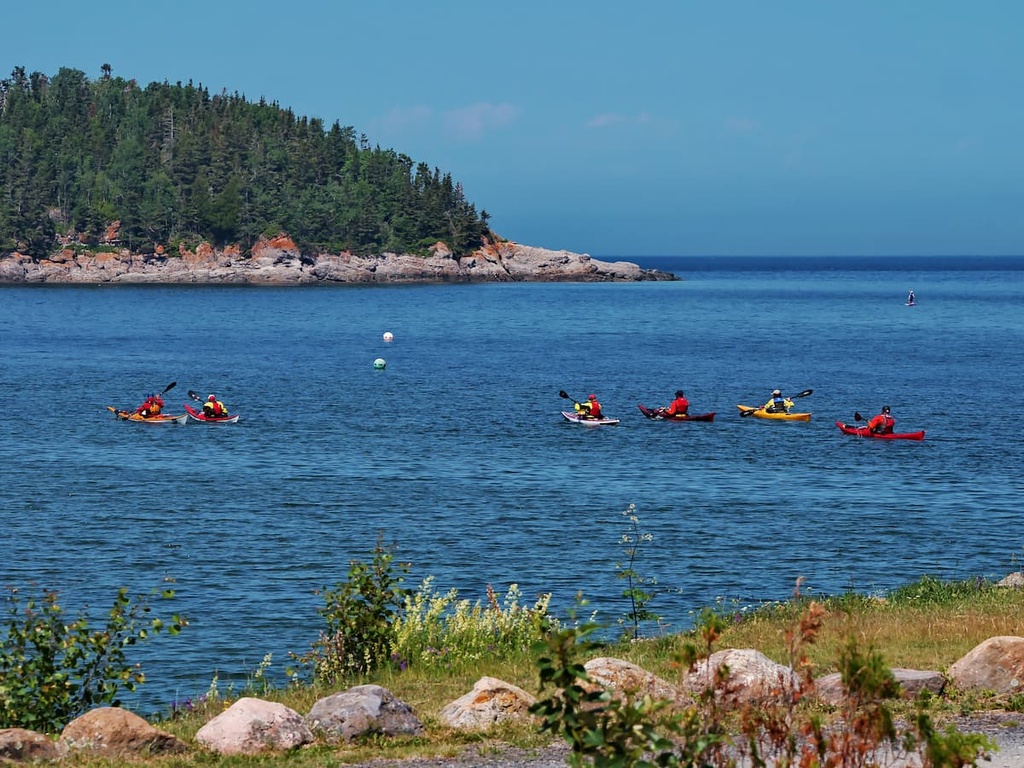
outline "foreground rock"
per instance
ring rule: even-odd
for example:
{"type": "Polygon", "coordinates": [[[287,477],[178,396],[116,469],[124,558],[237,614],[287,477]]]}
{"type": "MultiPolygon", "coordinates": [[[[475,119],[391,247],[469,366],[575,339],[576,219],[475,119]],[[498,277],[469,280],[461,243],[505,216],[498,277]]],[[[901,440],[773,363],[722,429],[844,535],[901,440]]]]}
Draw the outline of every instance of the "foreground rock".
{"type": "Polygon", "coordinates": [[[314,737],[300,714],[282,704],[247,697],[240,699],[222,713],[205,724],[196,735],[196,741],[211,750],[223,755],[254,755],[266,752],[285,751],[296,748],[313,741],[314,737]]]}
{"type": "Polygon", "coordinates": [[[984,641],[947,669],[947,676],[956,687],[963,691],[980,690],[988,690],[1000,694],[1019,694],[1024,688],[1024,637],[1010,636],[996,636],[984,641]]]}
{"type": "Polygon", "coordinates": [[[409,706],[398,699],[388,690],[376,685],[360,685],[321,699],[315,703],[306,718],[306,723],[312,732],[332,744],[347,742],[366,735],[382,735],[388,737],[421,735],[424,731],[422,723],[414,714],[409,706]]]}
{"type": "Polygon", "coordinates": [[[485,676],[476,682],[470,692],[443,707],[439,713],[439,720],[449,727],[465,730],[482,730],[510,720],[526,719],[530,718],[529,707],[536,702],[535,697],[516,686],[495,678],[485,676]]]}
{"type": "Polygon", "coordinates": [[[216,250],[206,243],[191,252],[182,246],[176,254],[157,253],[141,254],[124,251],[86,254],[67,249],[39,262],[17,253],[0,258],[0,283],[51,283],[286,284],[348,283],[363,284],[386,284],[430,282],[620,282],[678,279],[671,273],[642,269],[632,262],[603,262],[584,254],[543,249],[506,242],[482,247],[469,256],[454,257],[441,242],[432,248],[429,257],[391,253],[373,257],[356,256],[350,253],[310,255],[302,254],[292,240],[283,236],[258,242],[246,258],[234,247],[216,250]]]}
{"type": "Polygon", "coordinates": [[[68,750],[106,757],[115,758],[142,755],[176,754],[187,751],[188,745],[170,734],[158,730],[138,715],[117,707],[104,707],[89,711],[66,726],[61,735],[61,742],[68,750]]]}

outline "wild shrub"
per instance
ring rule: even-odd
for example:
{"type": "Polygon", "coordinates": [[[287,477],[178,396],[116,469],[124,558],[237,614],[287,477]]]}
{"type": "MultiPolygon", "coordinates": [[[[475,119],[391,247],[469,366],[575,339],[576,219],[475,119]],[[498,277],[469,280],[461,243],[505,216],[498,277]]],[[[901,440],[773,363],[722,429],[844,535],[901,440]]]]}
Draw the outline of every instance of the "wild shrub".
{"type": "Polygon", "coordinates": [[[296,657],[299,663],[310,670],[317,681],[331,684],[373,671],[388,663],[395,634],[395,620],[411,590],[402,586],[410,567],[407,563],[394,563],[396,545],[385,546],[379,534],[370,564],[357,560],[350,561],[347,580],[320,590],[324,605],[317,611],[328,625],[306,654],[296,657]]]}
{"type": "MultiPolygon", "coordinates": [[[[184,617],[175,614],[167,621],[151,616],[150,598],[156,595],[130,597],[126,588],[119,589],[103,624],[93,628],[86,615],[68,617],[56,591],[23,591],[18,588],[8,588],[3,601],[3,627],[0,636],[0,728],[20,727],[45,733],[59,732],[67,723],[94,707],[119,705],[118,695],[121,690],[132,692],[146,680],[141,667],[128,661],[126,651],[132,646],[163,630],[174,636],[188,623],[184,617]]],[[[173,589],[165,589],[158,595],[162,600],[174,597],[173,589]]]]}
{"type": "MultiPolygon", "coordinates": [[[[569,626],[549,633],[538,646],[537,666],[542,692],[549,692],[530,709],[541,718],[541,730],[562,735],[571,746],[570,763],[575,766],[683,766],[689,768],[730,768],[734,766],[821,766],[850,767],[892,764],[912,756],[911,763],[934,768],[973,766],[994,747],[984,735],[961,733],[952,727],[941,733],[931,723],[927,694],[918,699],[916,714],[910,722],[899,725],[889,701],[899,693],[898,683],[877,652],[860,648],[852,632],[838,659],[844,700],[834,714],[813,703],[814,683],[806,651],[819,634],[826,611],[813,600],[805,606],[798,622],[787,630],[785,638],[791,672],[767,700],[730,709],[734,685],[727,666],[708,667],[708,680],[690,703],[655,701],[626,690],[614,696],[589,678],[580,658],[594,648],[586,637],[596,629],[595,625],[569,626]]],[[[708,658],[725,625],[725,618],[711,610],[703,612],[696,628],[677,656],[680,668],[691,673],[699,660],[708,658]]]]}
{"type": "Polygon", "coordinates": [[[655,578],[642,576],[637,569],[637,562],[641,545],[652,542],[653,534],[641,531],[635,504],[631,503],[623,513],[627,520],[629,530],[621,536],[621,542],[624,546],[625,562],[616,564],[616,578],[626,581],[626,587],[621,593],[629,602],[629,609],[619,623],[625,627],[626,635],[639,640],[641,623],[660,620],[660,615],[650,610],[649,606],[657,594],[653,590],[657,583],[655,578]]]}
{"type": "Polygon", "coordinates": [[[392,659],[398,663],[433,668],[447,668],[493,656],[527,652],[535,641],[543,620],[551,620],[548,613],[550,594],[541,596],[532,607],[521,606],[521,592],[516,584],[511,585],[501,602],[491,585],[487,584],[487,603],[483,604],[459,598],[455,588],[443,594],[435,590],[432,577],[427,577],[413,594],[407,595],[402,609],[394,624],[392,659]]]}

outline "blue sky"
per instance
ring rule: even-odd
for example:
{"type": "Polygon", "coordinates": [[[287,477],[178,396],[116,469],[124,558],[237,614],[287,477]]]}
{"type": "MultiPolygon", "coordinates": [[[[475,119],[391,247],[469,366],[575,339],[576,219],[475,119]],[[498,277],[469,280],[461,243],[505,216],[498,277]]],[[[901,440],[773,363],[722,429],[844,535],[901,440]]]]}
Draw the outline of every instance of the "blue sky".
{"type": "Polygon", "coordinates": [[[980,2],[764,2],[546,2],[307,0],[150,3],[124,0],[52,0],[4,6],[0,77],[18,66],[52,75],[66,65],[98,78],[103,63],[144,86],[152,81],[187,82],[276,102],[298,113],[352,126],[371,140],[451,173],[500,235],[520,243],[604,255],[989,255],[1024,254],[1024,3],[1008,0],[980,2]]]}

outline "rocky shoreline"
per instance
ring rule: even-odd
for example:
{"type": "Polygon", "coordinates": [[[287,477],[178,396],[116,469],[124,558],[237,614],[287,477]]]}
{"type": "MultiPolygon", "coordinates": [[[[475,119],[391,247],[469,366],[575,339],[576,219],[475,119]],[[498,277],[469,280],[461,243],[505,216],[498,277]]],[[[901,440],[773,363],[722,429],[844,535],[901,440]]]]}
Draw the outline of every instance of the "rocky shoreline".
{"type": "Polygon", "coordinates": [[[333,283],[368,284],[510,282],[625,282],[679,279],[671,273],[640,268],[635,262],[608,262],[564,250],[551,250],[507,242],[486,245],[468,256],[456,257],[441,242],[432,247],[429,256],[387,253],[377,256],[359,256],[349,253],[308,255],[301,252],[288,236],[260,240],[246,257],[235,246],[217,250],[205,243],[190,251],[182,246],[172,255],[159,248],[153,253],[142,254],[123,249],[94,252],[68,247],[47,259],[37,260],[19,253],[0,254],[0,284],[100,284],[109,283],[307,285],[333,283]]]}

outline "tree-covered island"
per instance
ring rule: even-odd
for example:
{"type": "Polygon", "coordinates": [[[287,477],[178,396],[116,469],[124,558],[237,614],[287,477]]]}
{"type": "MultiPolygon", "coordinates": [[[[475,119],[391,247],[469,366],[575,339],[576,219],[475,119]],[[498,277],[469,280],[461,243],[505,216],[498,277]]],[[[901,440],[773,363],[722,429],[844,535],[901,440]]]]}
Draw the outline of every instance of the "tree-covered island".
{"type": "Polygon", "coordinates": [[[252,102],[236,92],[211,95],[203,85],[152,83],[143,88],[134,80],[115,76],[106,64],[95,81],[78,69],[63,68],[53,77],[16,67],[0,84],[0,282],[166,281],[171,282],[272,282],[537,279],[590,280],[674,279],[626,262],[601,262],[584,255],[519,246],[496,235],[489,227],[489,214],[471,203],[452,176],[395,150],[372,145],[352,127],[298,115],[276,103],[252,102]]]}

